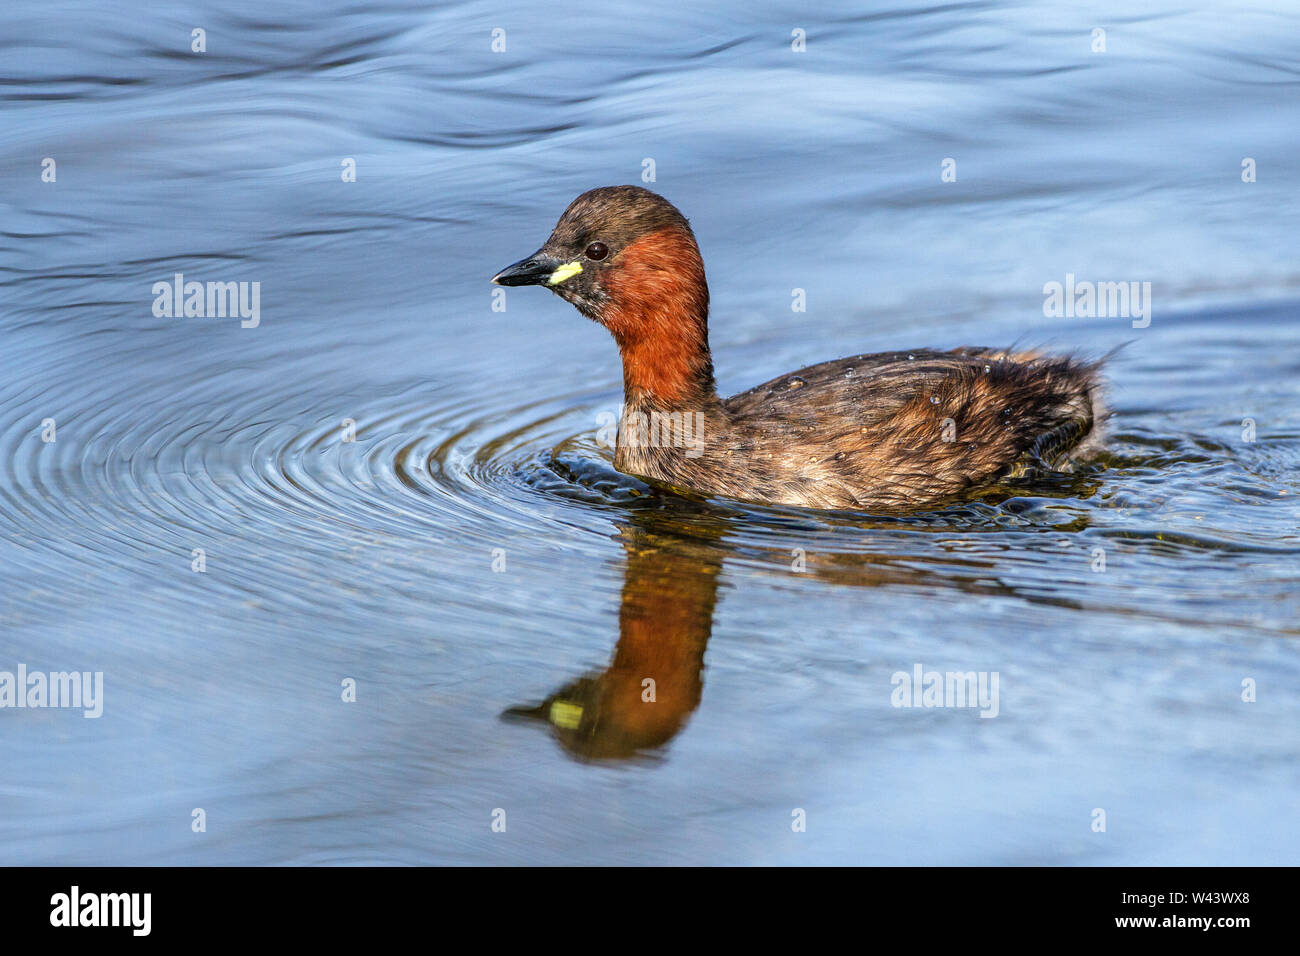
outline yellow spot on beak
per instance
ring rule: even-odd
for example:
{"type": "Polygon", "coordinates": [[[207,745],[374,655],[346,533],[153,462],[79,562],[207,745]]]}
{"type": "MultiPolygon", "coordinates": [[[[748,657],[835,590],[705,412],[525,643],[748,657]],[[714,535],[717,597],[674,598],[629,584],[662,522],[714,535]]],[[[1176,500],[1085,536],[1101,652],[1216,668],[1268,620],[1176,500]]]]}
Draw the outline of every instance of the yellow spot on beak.
{"type": "Polygon", "coordinates": [[[553,272],[547,281],[547,285],[556,285],[577,274],[583,271],[582,266],[579,262],[575,261],[561,266],[553,272]]]}
{"type": "Polygon", "coordinates": [[[579,727],[583,711],[582,706],[573,704],[566,701],[556,700],[551,705],[549,712],[550,722],[563,729],[575,729],[579,727]]]}

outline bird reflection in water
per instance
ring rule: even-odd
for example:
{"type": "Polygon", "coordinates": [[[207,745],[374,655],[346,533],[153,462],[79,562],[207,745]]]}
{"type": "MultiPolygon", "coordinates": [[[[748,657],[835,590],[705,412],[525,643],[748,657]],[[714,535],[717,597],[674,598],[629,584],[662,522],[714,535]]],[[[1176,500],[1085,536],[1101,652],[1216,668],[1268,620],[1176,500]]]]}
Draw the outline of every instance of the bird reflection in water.
{"type": "Polygon", "coordinates": [[[638,511],[620,525],[619,537],[625,548],[626,567],[619,614],[619,639],[609,666],[566,684],[539,705],[511,708],[501,715],[508,719],[538,720],[547,723],[566,751],[579,759],[596,760],[627,758],[664,745],[682,729],[701,700],[705,648],[710,636],[724,549],[719,546],[724,524],[716,519],[691,520],[678,513],[638,511]]]}
{"type": "MultiPolygon", "coordinates": [[[[610,666],[567,684],[538,705],[509,708],[501,717],[545,722],[568,753],[581,760],[609,760],[638,756],[666,744],[684,727],[701,700],[705,649],[710,637],[721,569],[733,547],[724,540],[741,513],[690,499],[663,498],[658,508],[634,511],[618,527],[627,562],[619,616],[619,638],[610,666]]],[[[987,528],[987,519],[964,505],[939,512],[890,518],[848,514],[809,519],[805,538],[826,534],[827,550],[808,553],[801,577],[854,588],[902,588],[926,594],[1013,598],[1029,603],[1060,603],[1061,599],[1010,585],[994,574],[988,556],[964,554],[951,529],[965,527],[987,528]],[[938,530],[948,542],[940,547],[932,566],[917,565],[912,549],[899,548],[895,533],[938,530]],[[848,552],[832,549],[852,542],[859,547],[848,552]]],[[[990,490],[980,497],[996,502],[1027,490],[1059,497],[1085,497],[1095,493],[1099,483],[1089,474],[1032,479],[990,490]]],[[[772,569],[789,568],[791,551],[778,545],[769,554],[772,569]]],[[[1074,522],[1054,526],[1059,530],[1083,531],[1089,519],[1081,512],[1074,522]]],[[[746,549],[752,555],[767,550],[750,542],[746,549]]]]}

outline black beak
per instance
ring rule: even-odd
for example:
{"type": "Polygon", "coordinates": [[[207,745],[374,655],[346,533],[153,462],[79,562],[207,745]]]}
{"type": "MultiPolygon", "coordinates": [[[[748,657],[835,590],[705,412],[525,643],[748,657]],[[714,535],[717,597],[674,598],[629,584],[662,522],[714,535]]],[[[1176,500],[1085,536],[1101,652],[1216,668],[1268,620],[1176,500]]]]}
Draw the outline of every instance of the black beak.
{"type": "Polygon", "coordinates": [[[540,251],[505,268],[492,278],[492,283],[505,286],[544,285],[562,262],[557,258],[540,251]]]}

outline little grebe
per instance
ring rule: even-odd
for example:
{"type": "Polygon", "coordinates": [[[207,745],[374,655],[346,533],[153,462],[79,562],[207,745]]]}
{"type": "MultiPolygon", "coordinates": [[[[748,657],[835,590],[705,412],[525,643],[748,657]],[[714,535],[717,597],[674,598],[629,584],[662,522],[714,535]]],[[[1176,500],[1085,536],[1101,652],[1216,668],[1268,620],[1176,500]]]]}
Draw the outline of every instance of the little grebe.
{"type": "Polygon", "coordinates": [[[571,203],[540,250],[499,272],[492,281],[503,286],[544,285],[612,332],[622,356],[625,399],[614,463],[621,472],[698,494],[818,508],[905,508],[934,504],[993,483],[1035,465],[1064,469],[1093,447],[1103,418],[1099,362],[983,348],[925,349],[854,356],[802,368],[725,400],[717,396],[707,335],[709,296],[698,246],[686,218],[663,197],[637,186],[590,189],[571,203]]]}

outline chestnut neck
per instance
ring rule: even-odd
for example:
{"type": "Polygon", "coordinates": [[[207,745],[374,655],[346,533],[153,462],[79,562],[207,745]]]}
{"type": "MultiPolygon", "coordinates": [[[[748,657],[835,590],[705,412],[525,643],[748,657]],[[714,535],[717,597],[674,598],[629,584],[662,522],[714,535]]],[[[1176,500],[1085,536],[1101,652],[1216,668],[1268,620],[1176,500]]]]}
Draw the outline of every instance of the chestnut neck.
{"type": "Polygon", "coordinates": [[[623,365],[625,405],[697,410],[717,402],[707,327],[709,295],[702,261],[690,229],[672,225],[640,237],[624,249],[619,269],[612,271],[604,286],[609,300],[600,318],[618,342],[623,365]]]}

